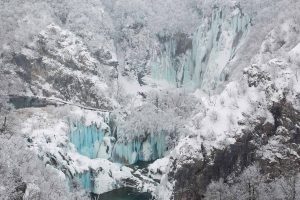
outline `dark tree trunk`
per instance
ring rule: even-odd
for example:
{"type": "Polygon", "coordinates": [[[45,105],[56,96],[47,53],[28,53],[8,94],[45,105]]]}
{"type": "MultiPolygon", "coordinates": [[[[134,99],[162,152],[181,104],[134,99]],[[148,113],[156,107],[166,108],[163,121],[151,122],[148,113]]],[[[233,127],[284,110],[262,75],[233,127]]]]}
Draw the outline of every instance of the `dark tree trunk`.
{"type": "Polygon", "coordinates": [[[7,117],[5,117],[4,120],[2,127],[0,130],[0,132],[4,132],[6,128],[6,125],[7,117]]]}

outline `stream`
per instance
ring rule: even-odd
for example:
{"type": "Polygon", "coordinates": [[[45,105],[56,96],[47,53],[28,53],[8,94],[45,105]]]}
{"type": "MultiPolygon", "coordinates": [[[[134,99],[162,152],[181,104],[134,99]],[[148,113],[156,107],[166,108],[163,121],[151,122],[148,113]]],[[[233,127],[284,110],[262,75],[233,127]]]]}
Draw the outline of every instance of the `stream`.
{"type": "Polygon", "coordinates": [[[149,200],[153,197],[152,196],[150,193],[142,192],[137,191],[131,188],[122,188],[107,192],[100,195],[92,194],[92,200],[149,200]]]}

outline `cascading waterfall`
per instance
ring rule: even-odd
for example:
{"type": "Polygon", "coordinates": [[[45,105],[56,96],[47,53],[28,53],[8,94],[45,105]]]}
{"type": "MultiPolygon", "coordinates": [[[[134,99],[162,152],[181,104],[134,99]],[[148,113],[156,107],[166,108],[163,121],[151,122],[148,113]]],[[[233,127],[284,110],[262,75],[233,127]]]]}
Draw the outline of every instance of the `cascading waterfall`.
{"type": "Polygon", "coordinates": [[[74,144],[76,148],[79,153],[88,157],[92,159],[97,158],[103,158],[110,159],[114,162],[117,162],[127,164],[133,164],[139,161],[152,161],[158,158],[162,157],[166,150],[166,135],[163,131],[158,134],[152,134],[148,135],[144,138],[139,137],[129,140],[119,140],[115,143],[111,142],[107,142],[107,140],[113,141],[117,138],[112,137],[110,133],[104,134],[104,130],[102,130],[95,125],[86,126],[78,122],[72,124],[70,130],[70,141],[74,144]]]}
{"type": "Polygon", "coordinates": [[[159,56],[152,58],[151,63],[151,74],[154,79],[161,80],[165,80],[171,84],[179,87],[185,82],[186,84],[187,80],[186,77],[183,75],[188,74],[190,57],[191,53],[192,41],[186,34],[175,34],[172,39],[168,36],[160,35],[159,38],[162,45],[162,49],[159,53],[159,56]]]}
{"type": "MultiPolygon", "coordinates": [[[[207,19],[198,29],[192,38],[183,34],[178,34],[170,38],[166,37],[161,38],[162,50],[157,57],[152,59],[152,74],[153,78],[166,80],[170,83],[178,87],[199,88],[213,89],[224,77],[224,69],[229,61],[234,57],[241,40],[247,32],[250,22],[250,18],[246,15],[237,7],[233,12],[231,10],[229,19],[225,17],[227,10],[215,8],[210,19],[207,19]]],[[[133,164],[139,161],[152,161],[162,157],[167,150],[166,132],[162,131],[157,133],[145,134],[138,134],[132,133],[130,139],[123,139],[118,137],[118,132],[112,126],[109,130],[100,128],[96,124],[86,125],[78,121],[70,123],[70,140],[74,145],[79,153],[92,159],[99,158],[109,159],[114,162],[125,164],[133,164]]],[[[89,191],[93,191],[93,171],[88,171],[79,176],[82,184],[85,189],[89,191]]]]}
{"type": "Polygon", "coordinates": [[[99,157],[101,144],[103,141],[104,135],[104,131],[100,129],[95,125],[86,126],[78,122],[72,123],[72,124],[70,128],[70,142],[74,144],[76,148],[79,153],[88,157],[92,159],[95,158],[99,157]]]}
{"type": "MultiPolygon", "coordinates": [[[[182,44],[182,42],[176,37],[170,37],[169,39],[162,41],[162,52],[151,60],[151,74],[154,79],[165,80],[178,87],[195,88],[210,89],[214,89],[219,82],[224,80],[226,76],[224,70],[228,62],[234,57],[243,37],[246,35],[251,21],[249,16],[243,13],[241,9],[237,6],[233,11],[228,12],[228,9],[214,8],[211,18],[205,20],[201,26],[197,29],[192,38],[192,45],[181,54],[177,54],[175,53],[182,44]],[[181,44],[176,43],[181,42],[181,44]]],[[[187,36],[184,40],[190,40],[187,36]]]]}
{"type": "MultiPolygon", "coordinates": [[[[111,151],[112,149],[110,134],[108,130],[97,126],[97,124],[92,124],[88,126],[79,121],[69,123],[70,131],[69,137],[71,142],[79,153],[92,159],[99,158],[110,158],[111,151]]],[[[93,192],[94,188],[93,173],[92,170],[86,171],[78,176],[81,184],[86,191],[93,192]]]]}
{"type": "Polygon", "coordinates": [[[136,138],[130,141],[125,142],[119,141],[118,141],[114,147],[113,153],[112,157],[114,161],[130,164],[133,164],[139,161],[152,161],[162,157],[166,151],[166,138],[165,134],[162,132],[158,134],[152,134],[146,137],[145,139],[141,138],[136,138]]]}
{"type": "Polygon", "coordinates": [[[90,171],[88,171],[84,173],[79,175],[80,182],[82,186],[86,191],[93,192],[94,190],[94,186],[93,177],[92,179],[93,173],[90,171]]]}
{"type": "MultiPolygon", "coordinates": [[[[88,126],[83,123],[79,121],[74,122],[70,122],[70,135],[69,133],[70,142],[73,143],[77,151],[81,154],[90,158],[90,159],[101,158],[109,159],[114,162],[125,164],[134,164],[139,161],[153,161],[159,158],[163,157],[167,147],[166,142],[166,134],[162,132],[158,134],[149,134],[143,138],[139,137],[134,137],[130,140],[116,140],[117,136],[114,132],[114,137],[110,130],[99,128],[96,124],[92,124],[88,126]]],[[[92,169],[83,173],[78,175],[79,178],[82,185],[86,190],[90,192],[94,192],[94,182],[92,169]]],[[[115,130],[114,127],[110,129],[115,130]]]]}
{"type": "Polygon", "coordinates": [[[177,46],[176,41],[172,40],[164,44],[164,51],[162,51],[160,56],[156,59],[158,60],[152,62],[152,69],[151,74],[152,72],[152,77],[156,79],[163,79],[170,83],[176,86],[178,82],[177,77],[177,72],[175,67],[174,67],[176,64],[175,59],[176,55],[176,50],[177,46]]]}

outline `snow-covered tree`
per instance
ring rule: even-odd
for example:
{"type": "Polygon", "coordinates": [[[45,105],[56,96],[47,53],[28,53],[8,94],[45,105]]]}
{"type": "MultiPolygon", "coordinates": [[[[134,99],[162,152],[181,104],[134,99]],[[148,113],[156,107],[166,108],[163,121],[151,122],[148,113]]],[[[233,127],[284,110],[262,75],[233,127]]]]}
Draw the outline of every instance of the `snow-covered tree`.
{"type": "Polygon", "coordinates": [[[37,200],[42,200],[61,199],[65,200],[82,199],[87,199],[86,194],[81,190],[75,190],[71,187],[71,192],[64,175],[53,167],[44,163],[39,159],[35,153],[28,149],[27,145],[24,141],[24,139],[18,135],[0,134],[0,177],[1,175],[0,184],[0,195],[1,199],[16,199],[37,200]]]}
{"type": "Polygon", "coordinates": [[[284,199],[295,200],[299,198],[300,192],[300,177],[299,173],[295,173],[284,175],[274,179],[270,179],[265,175],[260,172],[260,168],[256,165],[251,165],[244,170],[240,175],[231,177],[227,184],[222,178],[217,181],[213,181],[208,187],[205,195],[205,199],[212,200],[220,199],[227,200],[232,200],[236,199],[247,200],[279,200],[284,199]]]}

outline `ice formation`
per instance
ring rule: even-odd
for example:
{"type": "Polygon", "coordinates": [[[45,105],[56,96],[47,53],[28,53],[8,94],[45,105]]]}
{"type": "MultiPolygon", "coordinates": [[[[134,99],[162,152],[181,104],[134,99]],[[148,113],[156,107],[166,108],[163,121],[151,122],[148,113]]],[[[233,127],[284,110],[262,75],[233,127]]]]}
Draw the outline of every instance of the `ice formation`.
{"type": "Polygon", "coordinates": [[[94,191],[94,183],[92,179],[92,172],[88,171],[86,172],[85,172],[79,175],[80,182],[83,188],[86,190],[91,192],[94,191]]]}
{"type": "MultiPolygon", "coordinates": [[[[138,171],[124,165],[130,162],[119,163],[115,162],[111,157],[115,139],[111,134],[109,127],[107,125],[108,113],[101,113],[94,111],[87,110],[74,106],[72,107],[67,107],[65,112],[59,113],[65,108],[61,107],[31,108],[26,112],[20,110],[19,116],[24,119],[22,126],[22,132],[30,142],[32,147],[46,163],[51,164],[63,172],[62,176],[67,179],[77,178],[84,189],[87,191],[99,194],[126,186],[136,188],[142,191],[154,191],[155,182],[151,179],[141,174],[138,171]]],[[[163,156],[159,149],[164,150],[159,145],[155,139],[149,137],[149,141],[145,142],[139,153],[142,154],[142,149],[146,149],[147,144],[152,144],[157,147],[157,151],[149,149],[149,152],[143,151],[144,159],[154,159],[158,156],[163,156]]],[[[118,140],[118,144],[124,147],[127,146],[118,140]]]]}
{"type": "Polygon", "coordinates": [[[120,170],[118,174],[123,181],[124,172],[128,178],[132,178],[131,172],[122,168],[122,164],[134,164],[139,161],[153,161],[164,156],[166,149],[166,137],[164,133],[147,135],[145,138],[138,137],[129,141],[120,139],[113,137],[111,131],[105,126],[98,125],[95,123],[84,123],[80,121],[69,121],[69,137],[70,141],[76,148],[77,152],[89,159],[97,161],[97,159],[109,159],[110,161],[106,160],[110,166],[107,171],[103,171],[103,167],[91,169],[90,167],[79,173],[78,177],[83,187],[88,191],[100,194],[104,192],[112,190],[121,187],[121,186],[117,178],[109,176],[109,173],[116,173],[120,170]],[[117,170],[108,170],[112,167],[119,169],[117,170]],[[103,188],[103,184],[107,185],[103,188]]]}
{"type": "Polygon", "coordinates": [[[74,144],[76,148],[79,153],[86,156],[90,158],[97,158],[103,141],[104,135],[103,130],[99,129],[94,125],[89,126],[85,126],[79,123],[73,123],[73,126],[70,132],[70,141],[74,144]]]}
{"type": "MultiPolygon", "coordinates": [[[[250,17],[242,12],[242,11],[237,5],[233,12],[232,10],[228,13],[228,9],[216,8],[213,11],[211,18],[206,19],[194,34],[193,36],[191,45],[187,44],[186,50],[182,49],[182,36],[179,40],[176,37],[167,39],[163,42],[163,50],[157,57],[153,58],[151,63],[152,69],[151,73],[153,78],[166,80],[170,83],[175,85],[178,87],[201,88],[207,90],[215,87],[221,81],[226,79],[226,75],[225,68],[229,61],[234,58],[236,51],[240,44],[243,37],[245,37],[251,22],[250,17]]],[[[191,40],[191,39],[187,38],[184,40],[191,40]]]]}
{"type": "Polygon", "coordinates": [[[165,136],[163,133],[155,135],[151,135],[144,139],[137,138],[131,141],[125,142],[119,141],[115,144],[112,158],[115,161],[131,164],[133,164],[137,162],[138,161],[152,161],[162,157],[166,151],[165,136]]]}
{"type": "Polygon", "coordinates": [[[99,128],[94,124],[87,126],[79,122],[70,122],[70,142],[73,143],[79,153],[92,159],[97,158],[111,158],[112,162],[117,162],[125,164],[133,164],[139,161],[152,161],[163,156],[166,150],[165,138],[165,134],[161,133],[156,135],[153,134],[145,137],[145,139],[139,137],[129,141],[123,140],[112,137],[110,132],[104,133],[108,130],[103,130],[99,128]]]}
{"type": "MultiPolygon", "coordinates": [[[[61,99],[59,104],[55,108],[46,104],[41,108],[27,108],[33,106],[26,102],[22,110],[18,111],[23,121],[22,133],[26,136],[28,143],[48,165],[54,166],[69,178],[78,177],[83,187],[88,191],[99,194],[122,187],[128,186],[143,190],[155,191],[161,199],[169,199],[178,191],[175,186],[180,180],[175,171],[197,161],[213,161],[215,151],[224,149],[239,142],[245,128],[250,128],[257,118],[266,124],[272,125],[277,123],[269,107],[284,100],[292,103],[295,108],[300,109],[298,75],[300,59],[300,42],[294,35],[299,35],[299,28],[294,26],[295,22],[290,21],[275,29],[267,35],[260,50],[240,75],[240,79],[233,80],[233,59],[241,59],[239,48],[244,44],[249,44],[245,37],[250,35],[251,17],[243,12],[239,5],[228,8],[215,6],[209,16],[204,16],[193,35],[178,33],[167,35],[155,33],[151,39],[143,38],[146,44],[158,39],[159,47],[144,61],[146,67],[150,66],[152,79],[148,75],[148,68],[136,77],[125,70],[124,74],[118,70],[118,64],[131,63],[130,59],[105,50],[101,47],[98,51],[92,53],[79,36],[56,25],[52,24],[34,38],[32,44],[26,46],[17,54],[11,57],[21,71],[22,78],[29,76],[27,81],[34,95],[44,96],[61,99]],[[138,130],[136,124],[132,122],[133,128],[124,135],[109,126],[110,118],[109,112],[100,114],[100,110],[112,110],[123,116],[128,115],[138,107],[147,107],[147,99],[156,108],[147,113],[162,111],[166,112],[177,109],[172,115],[166,114],[166,119],[151,116],[146,118],[144,112],[136,117],[138,123],[143,118],[146,125],[138,130]],[[193,112],[185,107],[190,101],[181,100],[181,95],[171,98],[170,91],[176,87],[198,89],[191,94],[202,103],[193,105],[193,112]],[[179,129],[179,134],[172,137],[156,128],[146,132],[148,126],[162,127],[178,115],[185,129],[179,129]],[[132,166],[140,161],[155,161],[145,171],[146,175],[132,166]],[[156,95],[157,105],[151,101],[150,93],[164,94],[162,89],[169,89],[165,97],[171,100],[158,102],[160,95],[156,95]],[[223,90],[216,94],[207,94],[204,90],[211,91],[228,78],[230,73],[231,81],[223,85],[223,90]],[[170,83],[170,88],[162,84],[157,80],[164,80],[170,83]],[[150,118],[163,123],[148,123],[150,118]],[[181,116],[181,108],[186,114],[181,116]]],[[[281,150],[279,137],[269,138],[268,144],[258,150],[262,157],[274,161],[279,154],[273,153],[281,150]]],[[[129,46],[140,54],[142,48],[138,48],[133,41],[129,46]]],[[[128,27],[136,33],[147,26],[128,27]]],[[[200,169],[189,177],[199,177],[200,169]]],[[[289,153],[299,156],[294,150],[289,153]]],[[[201,165],[196,163],[193,167],[197,168],[201,165]]],[[[120,47],[118,51],[124,51],[120,47]]],[[[137,69],[135,61],[133,65],[137,69]]],[[[281,132],[287,132],[282,128],[281,132]]],[[[185,172],[190,173],[189,168],[185,172]]]]}

